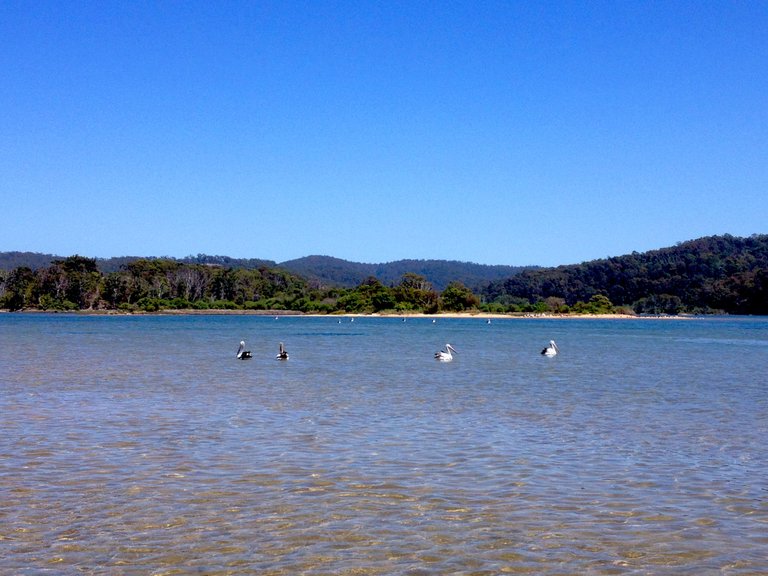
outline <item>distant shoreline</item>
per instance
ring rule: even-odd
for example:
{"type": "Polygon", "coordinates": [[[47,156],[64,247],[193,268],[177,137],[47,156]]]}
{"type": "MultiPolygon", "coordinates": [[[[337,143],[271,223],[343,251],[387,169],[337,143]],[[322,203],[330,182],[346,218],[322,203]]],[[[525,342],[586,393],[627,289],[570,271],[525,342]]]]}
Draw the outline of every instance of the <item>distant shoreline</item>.
{"type": "Polygon", "coordinates": [[[681,320],[694,318],[694,315],[641,315],[619,314],[570,314],[528,313],[508,314],[477,312],[450,312],[430,314],[424,313],[361,313],[315,314],[284,310],[198,310],[194,309],[174,310],[165,310],[154,312],[127,312],[115,310],[81,310],[65,311],[31,309],[12,312],[0,309],[0,313],[43,314],[54,314],[92,316],[239,316],[330,318],[400,318],[406,320],[410,318],[431,318],[501,320],[542,319],[554,320],[583,319],[636,320],[681,320]]]}

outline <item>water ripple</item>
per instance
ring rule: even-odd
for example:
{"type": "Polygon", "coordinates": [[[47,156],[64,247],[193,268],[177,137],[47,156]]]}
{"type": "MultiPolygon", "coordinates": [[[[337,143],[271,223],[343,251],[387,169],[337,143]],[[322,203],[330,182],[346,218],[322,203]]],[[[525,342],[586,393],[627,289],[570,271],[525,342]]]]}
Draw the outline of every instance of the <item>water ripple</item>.
{"type": "MultiPolygon", "coordinates": [[[[762,468],[767,459],[768,401],[760,374],[768,358],[760,345],[744,356],[731,341],[743,338],[739,326],[686,322],[685,326],[655,323],[494,323],[492,340],[485,324],[394,322],[360,319],[341,350],[327,319],[290,319],[280,323],[243,319],[69,320],[53,317],[0,326],[0,489],[0,572],[12,574],[292,574],[755,574],[768,572],[768,496],[762,468]],[[452,366],[433,362],[430,353],[446,341],[463,342],[452,366]],[[250,330],[254,360],[233,362],[232,342],[250,330]],[[539,357],[537,343],[553,337],[561,344],[562,354],[550,360],[539,357]],[[286,364],[272,361],[276,341],[291,342],[292,359],[286,364]],[[37,345],[45,354],[26,355],[37,345]]],[[[751,328],[749,338],[760,342],[765,332],[751,328]]]]}

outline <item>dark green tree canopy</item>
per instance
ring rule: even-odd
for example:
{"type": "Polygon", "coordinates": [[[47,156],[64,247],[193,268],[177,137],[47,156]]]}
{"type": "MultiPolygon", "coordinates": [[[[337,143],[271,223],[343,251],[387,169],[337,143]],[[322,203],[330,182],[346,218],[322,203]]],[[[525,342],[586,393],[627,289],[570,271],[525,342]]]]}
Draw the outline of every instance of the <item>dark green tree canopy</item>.
{"type": "MultiPolygon", "coordinates": [[[[458,277],[447,283],[440,293],[417,268],[406,270],[394,281],[384,280],[371,270],[353,287],[339,287],[261,261],[247,260],[248,266],[232,266],[224,257],[182,260],[155,258],[125,259],[119,269],[106,272],[99,268],[100,261],[76,255],[62,259],[50,259],[48,265],[34,268],[22,265],[9,270],[0,270],[0,308],[11,310],[34,308],[47,310],[114,309],[129,311],[177,308],[276,310],[293,310],[301,312],[423,312],[484,310],[494,312],[601,313],[632,309],[641,313],[660,314],[724,312],[735,314],[768,314],[768,234],[741,238],[725,235],[689,241],[670,248],[597,260],[576,265],[524,270],[473,290],[458,277]]],[[[25,253],[8,253],[17,261],[25,253]]]]}

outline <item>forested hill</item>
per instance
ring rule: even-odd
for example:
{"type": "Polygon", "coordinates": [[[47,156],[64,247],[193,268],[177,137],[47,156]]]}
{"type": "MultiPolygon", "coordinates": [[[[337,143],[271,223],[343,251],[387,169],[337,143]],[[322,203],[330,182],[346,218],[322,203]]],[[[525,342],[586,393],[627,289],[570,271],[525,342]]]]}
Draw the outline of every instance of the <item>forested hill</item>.
{"type": "Polygon", "coordinates": [[[734,314],[768,314],[768,235],[756,235],[746,238],[724,235],[707,237],[681,243],[673,247],[559,267],[525,271],[510,278],[492,283],[483,290],[481,295],[485,301],[512,304],[523,301],[527,302],[548,301],[554,307],[559,298],[569,307],[578,302],[588,302],[594,295],[606,296],[613,305],[632,306],[636,312],[663,313],[723,311],[734,314]]]}
{"type": "MultiPolygon", "coordinates": [[[[183,258],[126,256],[94,259],[100,272],[105,273],[116,272],[122,269],[127,265],[138,260],[169,260],[184,264],[200,264],[220,266],[228,268],[253,270],[263,267],[273,268],[278,265],[273,261],[261,259],[241,259],[222,256],[199,254],[195,256],[188,256],[183,258]]],[[[0,270],[11,270],[21,267],[27,267],[33,270],[46,268],[56,261],[63,260],[64,257],[48,254],[28,252],[0,252],[0,270]]]]}
{"type": "Polygon", "coordinates": [[[449,283],[458,281],[473,289],[478,289],[490,282],[507,278],[527,269],[532,269],[536,267],[520,267],[500,265],[484,265],[466,262],[439,260],[400,260],[387,263],[373,264],[357,263],[327,256],[310,256],[281,263],[280,267],[306,278],[317,280],[324,284],[336,285],[344,287],[354,287],[371,277],[376,277],[383,285],[397,285],[404,275],[410,273],[421,275],[438,290],[443,290],[449,283]]]}
{"type": "MultiPolygon", "coordinates": [[[[257,270],[262,267],[283,269],[326,286],[355,287],[371,277],[376,277],[383,285],[396,285],[406,273],[420,274],[438,290],[444,289],[450,282],[458,281],[475,290],[492,281],[506,278],[528,268],[523,267],[482,265],[474,263],[438,260],[403,260],[380,264],[357,263],[326,256],[310,256],[281,263],[262,259],[245,259],[199,254],[182,258],[147,258],[130,256],[94,259],[99,271],[105,274],[122,270],[127,265],[138,260],[168,260],[184,264],[203,264],[235,269],[257,270]]],[[[0,270],[11,270],[24,266],[34,270],[46,268],[55,261],[65,259],[55,255],[26,252],[0,252],[0,270]]]]}
{"type": "Polygon", "coordinates": [[[50,254],[46,254],[30,252],[11,251],[7,252],[0,252],[0,270],[8,271],[22,267],[26,267],[35,270],[48,267],[58,257],[50,254]]]}
{"type": "Polygon", "coordinates": [[[122,269],[128,264],[135,261],[144,259],[149,260],[169,260],[184,264],[198,264],[216,266],[220,266],[225,268],[255,270],[263,267],[272,268],[276,267],[276,262],[269,260],[251,258],[247,259],[215,255],[198,254],[197,256],[189,256],[182,258],[171,258],[167,257],[161,258],[119,257],[115,257],[104,259],[96,259],[99,270],[104,273],[116,272],[122,269]]]}
{"type": "MultiPolygon", "coordinates": [[[[722,235],[687,241],[672,247],[553,268],[521,268],[436,260],[404,260],[382,264],[361,264],[324,256],[313,256],[276,264],[272,261],[200,255],[184,259],[136,258],[89,259],[75,256],[64,259],[47,255],[18,252],[0,253],[0,296],[34,308],[43,296],[55,303],[69,303],[80,306],[132,304],[142,298],[183,299],[232,300],[240,305],[250,300],[266,302],[264,294],[284,294],[277,303],[288,308],[301,298],[326,305],[325,299],[336,300],[346,310],[368,309],[361,303],[344,300],[345,291],[357,286],[375,309],[410,306],[414,309],[433,309],[439,293],[454,286],[452,293],[468,290],[474,299],[490,310],[504,312],[518,311],[565,312],[595,300],[602,308],[616,306],[642,313],[693,313],[768,314],[768,235],[741,237],[722,235]],[[130,286],[124,303],[111,292],[107,298],[103,291],[114,288],[109,282],[130,286]],[[88,298],[83,297],[83,273],[89,278],[88,298]]],[[[306,302],[298,309],[309,310],[306,302]]]]}

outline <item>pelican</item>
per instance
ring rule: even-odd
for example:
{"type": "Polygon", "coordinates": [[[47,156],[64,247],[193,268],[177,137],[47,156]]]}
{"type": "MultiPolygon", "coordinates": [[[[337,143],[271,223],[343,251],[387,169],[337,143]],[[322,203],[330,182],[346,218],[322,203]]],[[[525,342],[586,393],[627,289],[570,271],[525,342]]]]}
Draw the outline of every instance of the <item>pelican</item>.
{"type": "Polygon", "coordinates": [[[288,360],[289,358],[288,352],[285,350],[283,342],[279,342],[279,353],[277,354],[276,359],[281,360],[288,360]]]}
{"type": "Polygon", "coordinates": [[[555,356],[559,352],[559,348],[557,346],[554,340],[550,340],[548,346],[544,348],[540,353],[545,356],[551,357],[555,356]]]}
{"type": "Polygon", "coordinates": [[[245,350],[245,342],[241,340],[238,348],[236,357],[241,360],[253,358],[250,350],[245,350]]]}
{"type": "Polygon", "coordinates": [[[446,344],[446,350],[442,351],[436,352],[434,356],[436,360],[443,362],[449,362],[453,360],[452,352],[457,352],[450,344],[446,344]]]}

